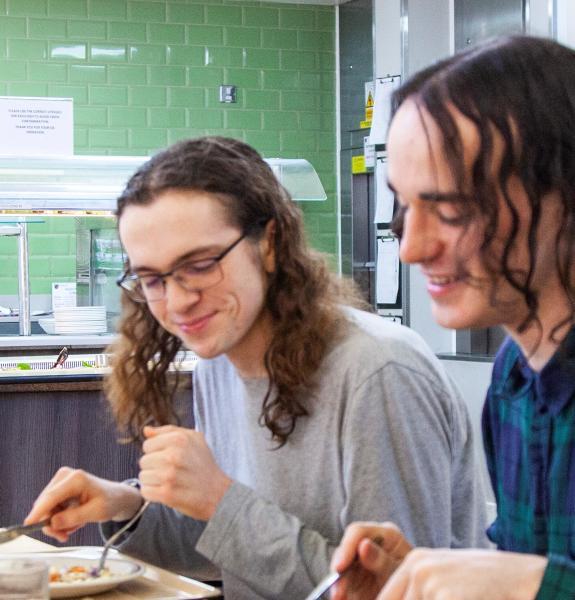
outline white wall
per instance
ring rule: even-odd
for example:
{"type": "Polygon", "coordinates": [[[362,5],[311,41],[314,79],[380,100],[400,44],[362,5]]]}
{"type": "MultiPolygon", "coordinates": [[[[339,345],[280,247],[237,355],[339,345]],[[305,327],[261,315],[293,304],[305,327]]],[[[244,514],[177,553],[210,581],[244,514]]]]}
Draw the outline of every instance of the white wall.
{"type": "MultiPolygon", "coordinates": [[[[546,37],[551,37],[553,33],[551,2],[548,0],[529,0],[528,5],[528,11],[526,27],[526,33],[537,36],[546,37]]],[[[573,0],[569,0],[571,3],[573,0]]]]}
{"type": "MultiPolygon", "coordinates": [[[[453,44],[453,0],[408,0],[404,2],[400,0],[374,0],[374,70],[376,77],[401,74],[405,77],[452,53],[453,44]],[[402,7],[407,7],[408,11],[406,15],[402,15],[402,7]]],[[[453,352],[455,348],[455,333],[437,326],[431,314],[431,307],[423,278],[417,268],[408,268],[407,275],[408,285],[407,304],[404,308],[409,326],[422,335],[434,352],[453,352]]]]}
{"type": "Polygon", "coordinates": [[[443,365],[460,390],[469,412],[473,431],[476,454],[480,463],[480,472],[488,498],[489,519],[494,519],[493,495],[486,465],[481,432],[481,416],[484,403],[491,376],[492,362],[477,362],[458,360],[441,360],[443,365]]]}
{"type": "Polygon", "coordinates": [[[375,77],[378,78],[401,74],[401,0],[374,0],[373,6],[374,24],[374,69],[375,77]]]}
{"type": "MultiPolygon", "coordinates": [[[[403,63],[407,77],[441,59],[448,57],[452,52],[453,24],[453,8],[451,0],[408,0],[408,16],[407,57],[404,57],[403,63]]],[[[418,267],[409,267],[409,297],[408,320],[410,327],[420,333],[436,353],[455,351],[455,332],[439,327],[432,316],[430,299],[426,289],[426,283],[418,267]]]]}
{"type": "Polygon", "coordinates": [[[452,51],[451,39],[453,35],[452,18],[452,8],[450,0],[407,0],[408,12],[408,58],[404,63],[408,76],[424,68],[441,59],[448,57],[452,51]]]}
{"type": "Polygon", "coordinates": [[[452,52],[453,24],[452,20],[453,10],[453,0],[404,0],[374,0],[373,8],[374,20],[374,47],[375,77],[384,77],[398,74],[409,75],[439,59],[446,57],[452,52]],[[406,55],[402,57],[402,44],[405,40],[406,55]],[[407,7],[407,14],[402,15],[402,6],[407,7]]]}
{"type": "Polygon", "coordinates": [[[558,41],[575,49],[575,4],[574,0],[557,0],[557,11],[556,15],[557,25],[557,39],[558,41]]]}

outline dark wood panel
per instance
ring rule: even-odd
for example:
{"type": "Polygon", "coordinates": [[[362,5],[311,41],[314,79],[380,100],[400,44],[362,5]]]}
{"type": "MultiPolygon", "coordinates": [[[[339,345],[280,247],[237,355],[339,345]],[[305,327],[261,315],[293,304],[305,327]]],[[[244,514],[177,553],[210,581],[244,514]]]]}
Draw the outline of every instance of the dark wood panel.
{"type": "MultiPolygon", "coordinates": [[[[123,444],[118,442],[118,434],[101,391],[71,391],[9,392],[0,385],[0,526],[20,522],[29,511],[34,500],[60,466],[65,465],[86,470],[102,477],[119,480],[137,476],[140,451],[136,444],[123,444]]],[[[96,525],[90,525],[72,535],[68,545],[101,545],[101,539],[96,525]]],[[[184,390],[184,400],[189,407],[185,412],[191,416],[191,390],[184,390]]],[[[34,537],[54,543],[40,533],[34,537]]]]}

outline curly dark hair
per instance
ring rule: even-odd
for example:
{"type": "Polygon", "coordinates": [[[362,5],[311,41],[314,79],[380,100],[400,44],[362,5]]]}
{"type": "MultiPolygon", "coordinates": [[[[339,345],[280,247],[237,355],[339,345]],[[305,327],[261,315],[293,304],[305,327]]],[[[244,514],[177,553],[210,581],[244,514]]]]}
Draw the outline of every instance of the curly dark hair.
{"type": "MultiPolygon", "coordinates": [[[[273,323],[273,336],[264,358],[269,384],[262,406],[260,423],[269,429],[274,440],[283,445],[295,427],[298,418],[309,414],[310,406],[307,400],[313,393],[317,371],[326,353],[340,334],[344,321],[341,304],[365,306],[351,283],[330,272],[324,257],[307,246],[301,211],[280,184],[269,166],[253,148],[237,140],[220,137],[203,137],[179,142],[150,159],[132,177],[118,200],[117,213],[119,222],[127,206],[152,204],[167,189],[183,189],[209,192],[220,201],[231,224],[254,240],[261,239],[268,221],[274,221],[275,271],[269,275],[265,304],[273,323]]],[[[117,341],[112,345],[113,369],[106,381],[106,392],[118,423],[126,429],[132,439],[141,439],[141,427],[148,422],[160,424],[178,422],[174,401],[177,382],[167,370],[182,346],[181,340],[165,330],[152,316],[146,304],[136,303],[123,292],[122,314],[117,341]]]]}
{"type": "MultiPolygon", "coordinates": [[[[552,340],[560,329],[575,319],[575,287],[572,273],[575,254],[575,52],[551,40],[526,36],[510,36],[492,40],[437,63],[416,74],[397,90],[392,99],[392,117],[405,100],[411,99],[435,121],[442,135],[443,149],[462,199],[459,207],[464,224],[480,214],[485,224],[485,232],[480,251],[484,264],[494,283],[500,275],[524,297],[529,312],[518,329],[522,332],[533,324],[540,327],[537,315],[540,300],[532,282],[537,251],[536,240],[546,196],[551,192],[559,193],[562,209],[562,220],[557,240],[556,268],[562,285],[572,307],[571,315],[559,322],[551,332],[552,340]],[[524,271],[513,267],[510,260],[519,230],[519,215],[507,191],[512,176],[520,180],[527,194],[531,215],[528,237],[529,265],[524,271]],[[471,168],[471,193],[469,193],[469,170],[464,165],[463,141],[453,116],[453,107],[474,124],[481,145],[471,168]],[[512,220],[511,231],[500,254],[493,251],[493,245],[500,215],[496,190],[501,191],[512,220]],[[504,145],[498,175],[493,177],[494,135],[500,135],[504,145]]],[[[400,210],[394,225],[395,231],[401,236],[402,214],[400,210]]],[[[496,286],[492,286],[492,301],[496,303],[496,286]]]]}

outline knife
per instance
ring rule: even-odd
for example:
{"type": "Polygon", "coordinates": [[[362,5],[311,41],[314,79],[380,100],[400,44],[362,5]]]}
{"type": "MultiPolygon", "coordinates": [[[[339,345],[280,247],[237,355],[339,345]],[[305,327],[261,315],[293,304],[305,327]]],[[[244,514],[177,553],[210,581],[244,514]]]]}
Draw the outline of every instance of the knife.
{"type": "Polygon", "coordinates": [[[37,531],[50,524],[50,520],[49,518],[39,522],[28,525],[16,525],[10,526],[1,531],[0,532],[0,544],[10,541],[22,535],[37,531]]]}
{"type": "Polygon", "coordinates": [[[63,367],[63,366],[66,361],[68,357],[68,349],[67,347],[63,347],[60,352],[55,362],[52,367],[49,368],[53,369],[59,367],[57,366],[63,367]]]}

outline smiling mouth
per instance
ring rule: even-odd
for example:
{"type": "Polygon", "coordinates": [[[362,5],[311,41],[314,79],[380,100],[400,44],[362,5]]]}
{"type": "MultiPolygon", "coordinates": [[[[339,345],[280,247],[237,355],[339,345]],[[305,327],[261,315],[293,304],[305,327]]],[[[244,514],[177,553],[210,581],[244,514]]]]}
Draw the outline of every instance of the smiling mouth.
{"type": "Polygon", "coordinates": [[[458,282],[464,279],[464,277],[459,275],[443,276],[432,276],[426,275],[428,282],[434,285],[445,286],[453,283],[458,282]]]}
{"type": "Polygon", "coordinates": [[[191,321],[182,322],[180,323],[175,323],[178,327],[184,330],[192,330],[200,328],[208,321],[213,317],[215,313],[211,313],[202,316],[191,321]]]}
{"type": "Polygon", "coordinates": [[[438,292],[441,290],[446,291],[456,287],[460,284],[473,285],[474,278],[469,273],[462,270],[456,273],[440,275],[438,274],[423,273],[430,290],[434,289],[438,292]]]}
{"type": "Polygon", "coordinates": [[[456,275],[443,275],[439,276],[427,277],[427,280],[434,285],[447,285],[451,283],[455,283],[455,282],[460,280],[461,278],[456,275]]]}

